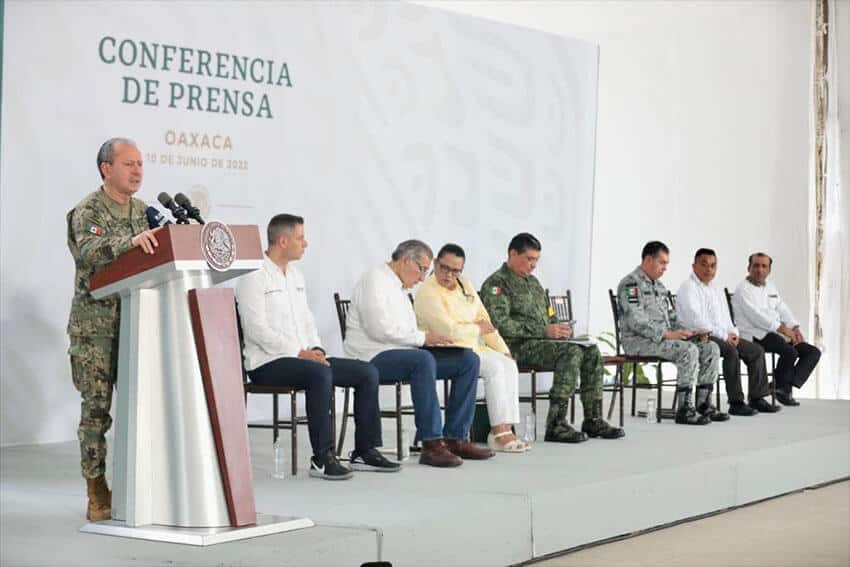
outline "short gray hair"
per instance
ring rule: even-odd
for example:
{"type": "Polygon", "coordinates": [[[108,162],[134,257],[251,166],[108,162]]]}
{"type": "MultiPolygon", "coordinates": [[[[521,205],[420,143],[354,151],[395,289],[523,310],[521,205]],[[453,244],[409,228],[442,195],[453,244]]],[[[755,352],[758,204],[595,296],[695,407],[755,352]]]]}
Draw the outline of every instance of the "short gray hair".
{"type": "Polygon", "coordinates": [[[304,217],[284,213],[276,215],[270,220],[267,230],[268,245],[270,247],[275,244],[283,233],[291,234],[294,229],[297,225],[304,225],[304,217]]]}
{"type": "Polygon", "coordinates": [[[124,144],[137,147],[136,143],[131,139],[119,137],[111,138],[104,142],[100,148],[97,155],[97,164],[98,172],[103,180],[104,176],[100,167],[102,163],[112,163],[114,158],[114,146],[117,144],[124,144]]]}
{"type": "Polygon", "coordinates": [[[419,240],[411,239],[400,243],[393,252],[391,258],[394,262],[406,257],[416,261],[421,256],[426,256],[429,260],[433,258],[433,251],[427,244],[419,240]]]}

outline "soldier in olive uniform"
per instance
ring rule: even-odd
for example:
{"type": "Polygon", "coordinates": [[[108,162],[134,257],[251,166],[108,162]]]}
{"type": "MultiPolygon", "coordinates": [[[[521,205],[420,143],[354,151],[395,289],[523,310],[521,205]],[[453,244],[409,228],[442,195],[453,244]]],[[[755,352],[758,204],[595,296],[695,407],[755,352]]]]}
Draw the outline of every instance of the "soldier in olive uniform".
{"type": "Polygon", "coordinates": [[[143,175],[141,154],[132,141],[115,137],[104,143],[98,152],[97,165],[104,185],[87,196],[67,214],[67,242],[75,263],[74,295],[67,329],[70,337],[70,357],[73,382],[82,399],[78,436],[80,443],[82,476],[87,480],[88,498],[87,519],[94,521],[109,519],[111,514],[111,494],[104,478],[106,449],[105,434],[111,426],[110,408],[117,375],[118,337],[121,301],[116,297],[96,301],[89,292],[89,281],[92,276],[132,247],[141,246],[146,253],[152,253],[157,243],[152,231],[148,229],[145,203],[132,197],[139,189],[143,175]]]}
{"type": "Polygon", "coordinates": [[[559,323],[550,308],[546,292],[532,273],[539,259],[541,247],[539,240],[529,233],[521,233],[514,237],[509,244],[507,262],[483,283],[480,296],[494,324],[520,366],[529,365],[553,369],[554,373],[553,385],[550,391],[550,404],[546,427],[545,441],[576,443],[584,441],[590,436],[611,439],[625,436],[623,429],[613,427],[602,419],[602,384],[603,368],[601,354],[596,346],[587,347],[565,342],[573,333],[572,325],[559,323]],[[581,377],[580,395],[584,410],[584,418],[580,432],[574,430],[567,420],[567,408],[579,377],[581,377]]]}
{"type": "Polygon", "coordinates": [[[665,271],[669,262],[669,250],[665,244],[655,241],[645,244],[642,253],[642,264],[620,281],[617,289],[622,343],[625,353],[635,355],[656,356],[672,361],[677,367],[677,410],[675,421],[682,424],[704,425],[714,421],[724,421],[730,418],[727,414],[718,412],[712,403],[711,394],[718,375],[720,353],[717,345],[707,339],[707,330],[686,330],[679,321],[666,288],[659,280],[665,271]],[[691,404],[691,397],[696,382],[696,412],[691,404]]]}

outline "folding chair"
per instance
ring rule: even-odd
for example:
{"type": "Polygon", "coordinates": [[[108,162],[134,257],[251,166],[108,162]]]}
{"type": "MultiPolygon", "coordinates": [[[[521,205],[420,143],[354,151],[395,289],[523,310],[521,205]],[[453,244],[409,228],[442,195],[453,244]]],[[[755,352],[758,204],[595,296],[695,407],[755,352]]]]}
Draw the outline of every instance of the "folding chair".
{"type": "MultiPolygon", "coordinates": [[[[244,356],[241,356],[245,404],[247,405],[248,394],[264,394],[272,396],[273,413],[271,423],[248,423],[247,428],[273,429],[273,443],[278,441],[279,429],[290,430],[291,435],[291,472],[293,476],[297,475],[297,425],[306,425],[308,421],[306,416],[297,416],[296,394],[300,391],[304,391],[304,387],[290,386],[259,385],[251,382],[244,365],[244,356]],[[290,419],[279,419],[279,404],[278,395],[290,395],[290,419]]],[[[331,402],[332,436],[335,437],[335,389],[331,390],[331,402]]],[[[244,336],[240,318],[237,308],[237,325],[241,352],[244,352],[244,336]]]]}
{"type": "MultiPolygon", "coordinates": [[[[621,356],[603,356],[603,365],[616,367],[615,374],[615,382],[611,385],[603,387],[603,391],[609,391],[613,393],[612,401],[609,407],[608,419],[610,419],[613,411],[614,401],[619,391],[620,397],[620,411],[619,422],[621,427],[624,421],[623,408],[622,365],[625,361],[621,356]]],[[[531,403],[532,410],[536,416],[537,400],[549,400],[549,394],[545,392],[538,392],[536,386],[536,372],[550,372],[555,369],[536,366],[524,366],[519,368],[519,372],[530,374],[531,382],[531,393],[527,396],[520,395],[520,402],[531,403]]],[[[571,290],[566,290],[565,295],[549,295],[547,290],[547,302],[554,311],[559,322],[573,321],[573,313],[571,297],[571,290]]],[[[575,423],[575,402],[576,392],[574,391],[571,397],[570,408],[570,422],[575,423]]]]}
{"type": "MultiPolygon", "coordinates": [[[[662,404],[663,386],[668,385],[676,386],[673,380],[664,381],[662,374],[662,364],[671,361],[655,356],[647,356],[628,354],[622,352],[620,320],[621,312],[617,296],[612,289],[608,289],[615,329],[615,335],[616,353],[623,358],[623,363],[632,363],[632,374],[631,387],[632,391],[631,404],[631,415],[636,416],[636,392],[638,388],[645,389],[656,388],[657,392],[656,421],[660,424],[662,417],[671,418],[675,416],[676,395],[674,394],[672,407],[669,412],[662,410],[662,404]],[[654,364],[656,369],[656,382],[655,387],[651,384],[637,384],[637,364],[654,364]]],[[[622,376],[623,384],[626,376],[622,376]]]]}
{"type": "MultiPolygon", "coordinates": [[[[383,384],[395,386],[395,406],[393,410],[380,410],[380,417],[395,419],[396,425],[397,456],[400,461],[403,457],[402,420],[402,415],[414,415],[414,407],[402,405],[402,387],[407,381],[399,380],[389,384],[383,384]]],[[[344,342],[346,335],[346,322],[351,303],[350,299],[342,299],[338,293],[334,293],[334,300],[342,339],[344,342]]],[[[342,418],[337,448],[337,456],[341,455],[343,448],[348,419],[354,415],[349,412],[350,387],[345,387],[344,392],[342,418]]],[[[449,391],[448,379],[444,383],[444,400],[448,401],[449,391]]]]}
{"type": "MultiPolygon", "coordinates": [[[[765,355],[770,354],[770,369],[766,374],[770,378],[771,404],[775,404],[775,380],[774,378],[776,362],[776,354],[772,352],[769,353],[765,352],[765,355]]],[[[732,323],[735,324],[735,319],[732,301],[734,294],[729,291],[728,288],[724,288],[724,292],[726,297],[727,305],[732,323]]],[[[718,391],[718,406],[720,405],[720,397],[718,391]]]]}

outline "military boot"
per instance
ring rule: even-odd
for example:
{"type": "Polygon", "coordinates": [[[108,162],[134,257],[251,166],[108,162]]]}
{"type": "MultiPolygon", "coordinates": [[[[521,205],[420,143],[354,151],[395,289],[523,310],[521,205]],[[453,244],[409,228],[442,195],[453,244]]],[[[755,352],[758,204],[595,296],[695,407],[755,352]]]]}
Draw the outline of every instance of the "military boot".
{"type": "Polygon", "coordinates": [[[562,399],[554,398],[550,400],[549,411],[547,417],[546,430],[544,440],[548,442],[573,443],[579,443],[587,440],[587,434],[575,430],[567,421],[567,412],[569,403],[569,399],[562,399]]]}
{"type": "Polygon", "coordinates": [[[102,475],[94,479],[87,479],[87,485],[88,503],[86,516],[88,520],[96,522],[111,519],[111,492],[107,485],[105,477],[102,475]]]}
{"type": "Polygon", "coordinates": [[[582,424],[581,431],[592,438],[600,437],[604,439],[613,439],[625,437],[624,429],[612,426],[605,421],[602,417],[602,400],[597,400],[588,408],[584,408],[590,413],[586,413],[582,424]]]}
{"type": "Polygon", "coordinates": [[[704,415],[697,414],[690,402],[691,394],[691,387],[677,388],[677,396],[678,406],[675,418],[675,423],[679,424],[698,425],[705,425],[711,422],[710,418],[704,415]]]}
{"type": "Polygon", "coordinates": [[[730,420],[729,414],[718,411],[711,401],[713,389],[713,384],[702,385],[697,386],[696,399],[696,411],[700,414],[707,417],[712,421],[718,422],[730,420]]]}

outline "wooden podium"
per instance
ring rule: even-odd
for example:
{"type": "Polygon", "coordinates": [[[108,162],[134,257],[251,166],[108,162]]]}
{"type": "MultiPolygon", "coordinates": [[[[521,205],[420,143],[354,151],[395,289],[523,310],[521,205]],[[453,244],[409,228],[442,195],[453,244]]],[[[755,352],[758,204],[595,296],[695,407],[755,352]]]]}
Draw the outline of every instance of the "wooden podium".
{"type": "Polygon", "coordinates": [[[206,225],[168,225],[156,233],[159,246],[153,255],[134,247],[91,278],[91,294],[97,299],[119,294],[121,305],[113,478],[112,520],[84,525],[81,531],[191,544],[204,545],[313,526],[309,519],[256,514],[243,393],[240,350],[232,289],[212,286],[260,268],[264,259],[257,225],[226,226],[212,221],[206,225]],[[224,253],[224,264],[210,250],[224,253]]]}

